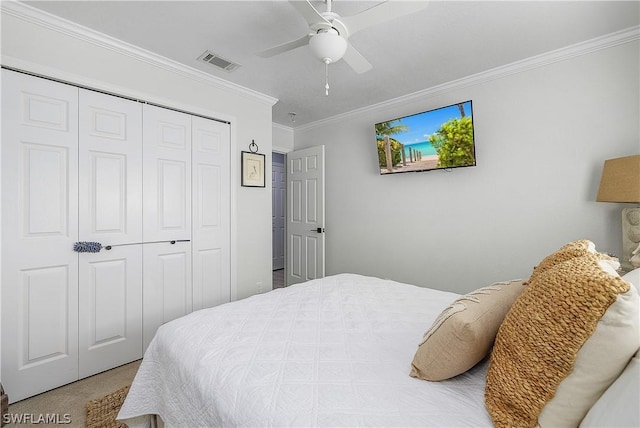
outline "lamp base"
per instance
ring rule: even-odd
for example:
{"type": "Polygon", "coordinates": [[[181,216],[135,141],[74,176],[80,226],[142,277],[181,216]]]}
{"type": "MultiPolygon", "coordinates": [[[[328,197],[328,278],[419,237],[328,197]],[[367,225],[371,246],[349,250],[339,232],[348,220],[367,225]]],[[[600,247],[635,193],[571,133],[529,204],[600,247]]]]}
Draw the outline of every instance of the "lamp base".
{"type": "Polygon", "coordinates": [[[630,260],[632,256],[632,252],[637,248],[640,243],[640,207],[636,207],[632,208],[624,208],[622,211],[622,253],[620,258],[621,268],[625,270],[632,270],[635,268],[632,264],[630,260]]]}

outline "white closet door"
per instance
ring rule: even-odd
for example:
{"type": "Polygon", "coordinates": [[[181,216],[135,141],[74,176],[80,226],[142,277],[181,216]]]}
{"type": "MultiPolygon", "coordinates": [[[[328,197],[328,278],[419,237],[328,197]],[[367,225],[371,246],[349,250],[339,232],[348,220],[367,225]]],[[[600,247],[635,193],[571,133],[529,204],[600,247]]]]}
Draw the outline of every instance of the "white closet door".
{"type": "Polygon", "coordinates": [[[143,115],[143,150],[144,154],[143,169],[144,203],[143,210],[143,239],[145,243],[143,250],[143,293],[144,297],[143,310],[143,351],[147,347],[159,325],[191,312],[193,307],[192,284],[191,245],[191,115],[144,104],[143,115]]]}
{"type": "Polygon", "coordinates": [[[215,306],[230,301],[230,158],[230,124],[224,123],[193,116],[192,125],[193,213],[193,233],[192,238],[193,260],[193,310],[215,306]]]}
{"type": "Polygon", "coordinates": [[[87,90],[80,90],[79,157],[79,236],[81,241],[96,241],[104,244],[100,253],[81,253],[79,257],[79,353],[79,374],[81,378],[142,358],[142,244],[142,132],[142,105],[136,102],[87,90]],[[105,249],[106,245],[112,245],[111,250],[105,249]]]}
{"type": "Polygon", "coordinates": [[[143,221],[144,225],[143,238],[144,242],[191,239],[191,116],[186,114],[149,105],[144,105],[143,116],[144,120],[143,141],[143,150],[144,154],[143,169],[144,202],[143,221]]]}
{"type": "Polygon", "coordinates": [[[10,71],[2,70],[2,238],[2,383],[13,402],[75,380],[78,376],[78,258],[71,249],[78,236],[77,200],[78,88],[10,71]]]}

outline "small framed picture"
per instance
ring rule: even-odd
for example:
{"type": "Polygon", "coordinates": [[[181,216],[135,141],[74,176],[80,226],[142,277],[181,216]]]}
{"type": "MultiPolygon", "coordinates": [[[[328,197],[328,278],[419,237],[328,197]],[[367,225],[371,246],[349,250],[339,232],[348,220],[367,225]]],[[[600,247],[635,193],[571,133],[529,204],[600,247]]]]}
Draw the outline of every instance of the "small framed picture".
{"type": "Polygon", "coordinates": [[[263,154],[243,151],[241,153],[241,185],[245,187],[265,187],[265,155],[263,154]]]}

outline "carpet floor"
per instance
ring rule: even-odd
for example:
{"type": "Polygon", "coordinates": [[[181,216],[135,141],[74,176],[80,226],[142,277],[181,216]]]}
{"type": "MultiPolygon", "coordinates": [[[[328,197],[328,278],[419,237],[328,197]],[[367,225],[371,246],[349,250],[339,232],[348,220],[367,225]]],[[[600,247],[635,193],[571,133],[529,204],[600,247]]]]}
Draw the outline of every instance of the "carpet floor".
{"type": "MultiPolygon", "coordinates": [[[[78,381],[18,402],[9,405],[9,417],[20,421],[20,417],[26,415],[34,421],[41,415],[56,415],[60,422],[71,421],[69,423],[59,424],[52,424],[40,423],[36,426],[48,427],[59,426],[72,427],[85,427],[86,421],[86,404],[91,400],[102,397],[131,383],[139,367],[141,360],[133,362],[78,381]]],[[[4,427],[34,427],[34,424],[10,423],[4,427]]],[[[10,397],[11,392],[7,391],[10,397]]]]}

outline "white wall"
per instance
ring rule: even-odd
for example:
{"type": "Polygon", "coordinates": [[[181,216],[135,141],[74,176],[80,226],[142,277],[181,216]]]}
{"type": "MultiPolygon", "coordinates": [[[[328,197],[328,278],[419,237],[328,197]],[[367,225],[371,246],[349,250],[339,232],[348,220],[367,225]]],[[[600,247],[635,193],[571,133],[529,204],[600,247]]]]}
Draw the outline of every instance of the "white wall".
{"type": "Polygon", "coordinates": [[[233,213],[232,255],[234,266],[232,278],[239,299],[257,293],[259,281],[264,289],[271,289],[271,182],[267,179],[266,189],[240,187],[240,152],[247,149],[253,139],[266,156],[266,178],[270,177],[272,142],[272,106],[277,100],[251,91],[217,82],[201,73],[182,68],[175,68],[174,64],[133,48],[129,52],[126,45],[87,31],[78,30],[22,5],[3,1],[2,18],[2,65],[9,66],[90,87],[150,101],[195,113],[230,121],[232,136],[232,195],[233,213]]]}
{"type": "Polygon", "coordinates": [[[287,127],[279,124],[273,123],[272,126],[273,151],[280,153],[287,153],[290,151],[294,150],[294,133],[293,128],[287,127]]]}
{"type": "Polygon", "coordinates": [[[295,150],[324,143],[326,151],[326,274],[350,272],[379,276],[419,285],[463,293],[495,281],[529,276],[534,265],[548,253],[569,241],[584,238],[593,240],[601,251],[618,253],[621,246],[621,204],[595,203],[603,160],[610,158],[640,153],[639,64],[639,47],[637,33],[633,41],[593,52],[588,45],[578,57],[571,50],[560,62],[535,60],[530,66],[513,67],[425,92],[423,96],[387,104],[295,129],[295,150]],[[470,99],[473,100],[477,166],[452,170],[380,176],[377,164],[374,123],[470,99]]]}

